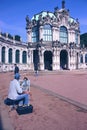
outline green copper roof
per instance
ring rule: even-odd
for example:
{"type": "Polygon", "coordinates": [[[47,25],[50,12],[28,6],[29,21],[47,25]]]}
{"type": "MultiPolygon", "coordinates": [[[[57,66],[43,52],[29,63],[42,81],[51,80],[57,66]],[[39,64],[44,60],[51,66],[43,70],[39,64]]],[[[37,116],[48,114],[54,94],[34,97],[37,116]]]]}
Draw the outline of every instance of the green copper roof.
{"type": "Polygon", "coordinates": [[[70,23],[74,23],[73,22],[77,23],[75,19],[71,17],[70,16],[69,21],[70,23]]]}
{"type": "MultiPolygon", "coordinates": [[[[34,15],[31,20],[34,20],[34,18],[37,22],[39,19],[40,14],[42,17],[42,18],[46,16],[47,16],[48,13],[51,18],[53,17],[56,18],[56,16],[51,12],[43,11],[39,13],[34,15]]],[[[71,17],[70,16],[69,21],[70,23],[74,23],[72,22],[77,23],[76,20],[77,19],[75,19],[71,17]]],[[[63,10],[63,9],[62,8],[62,10],[63,10]]]]}
{"type": "Polygon", "coordinates": [[[32,21],[34,18],[37,22],[38,20],[40,15],[42,15],[42,18],[46,16],[47,16],[48,13],[50,17],[54,17],[55,19],[55,15],[53,13],[49,12],[49,13],[45,11],[41,11],[43,12],[37,14],[33,16],[32,21]]]}

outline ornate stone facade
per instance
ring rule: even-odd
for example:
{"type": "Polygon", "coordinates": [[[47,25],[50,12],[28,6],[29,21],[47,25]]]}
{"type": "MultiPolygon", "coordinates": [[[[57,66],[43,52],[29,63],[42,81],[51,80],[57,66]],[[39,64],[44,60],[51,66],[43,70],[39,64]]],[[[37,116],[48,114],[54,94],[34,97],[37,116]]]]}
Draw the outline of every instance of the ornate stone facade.
{"type": "Polygon", "coordinates": [[[82,52],[82,50],[80,47],[80,26],[78,20],[79,19],[75,19],[70,16],[70,12],[65,7],[65,1],[63,0],[62,3],[62,8],[60,9],[57,7],[55,8],[53,13],[48,11],[43,11],[38,14],[34,15],[34,17],[30,20],[28,16],[27,15],[26,25],[27,35],[28,49],[31,50],[35,51],[36,49],[37,53],[38,61],[33,60],[35,65],[37,64],[39,70],[53,70],[68,69],[70,70],[82,68],[86,68],[86,51],[82,52]],[[83,57],[83,53],[85,53],[84,55],[83,57]],[[83,61],[81,60],[84,59],[83,61]],[[39,63],[39,67],[38,65],[39,63]]]}
{"type": "Polygon", "coordinates": [[[62,8],[60,9],[57,7],[55,8],[53,13],[48,11],[43,11],[33,16],[32,20],[31,18],[30,20],[28,16],[26,16],[26,23],[27,39],[27,43],[22,43],[22,41],[18,42],[14,40],[10,40],[0,35],[0,48],[1,52],[0,59],[0,71],[9,71],[13,70],[13,64],[16,63],[18,64],[21,70],[36,70],[34,69],[43,70],[55,70],[53,71],[64,69],[72,70],[79,69],[83,69],[87,68],[86,63],[87,65],[87,51],[85,48],[81,48],[80,45],[80,25],[78,21],[78,19],[75,19],[70,16],[70,12],[65,7],[65,1],[63,0],[62,3],[62,8]]]}

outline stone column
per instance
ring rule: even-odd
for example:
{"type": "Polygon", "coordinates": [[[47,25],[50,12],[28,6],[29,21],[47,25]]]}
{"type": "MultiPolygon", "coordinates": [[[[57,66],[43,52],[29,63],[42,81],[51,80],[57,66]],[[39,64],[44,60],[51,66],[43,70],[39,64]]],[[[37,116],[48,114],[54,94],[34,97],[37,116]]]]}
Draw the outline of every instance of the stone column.
{"type": "Polygon", "coordinates": [[[74,48],[73,51],[73,69],[76,69],[76,54],[74,48]]]}
{"type": "Polygon", "coordinates": [[[28,66],[29,64],[29,69],[30,67],[32,62],[31,61],[31,51],[32,50],[28,49],[27,62],[28,66]]]}
{"type": "Polygon", "coordinates": [[[27,59],[26,64],[29,66],[27,66],[29,70],[30,68],[30,61],[29,63],[30,59],[29,60],[30,56],[29,50],[26,50],[27,54],[26,53],[27,59]]]}
{"type": "Polygon", "coordinates": [[[69,44],[71,42],[75,42],[75,35],[73,34],[75,34],[73,30],[69,32],[69,44]]]}
{"type": "Polygon", "coordinates": [[[53,51],[53,64],[52,67],[53,65],[53,70],[56,70],[56,48],[54,46],[53,51]]]}
{"type": "Polygon", "coordinates": [[[12,53],[12,62],[14,65],[16,61],[15,60],[15,48],[13,48],[12,53]]]}
{"type": "Polygon", "coordinates": [[[53,39],[53,41],[55,41],[55,37],[54,39],[55,35],[55,29],[56,28],[52,27],[53,39]]]}
{"type": "Polygon", "coordinates": [[[56,65],[56,69],[59,70],[60,70],[60,52],[57,47],[56,59],[57,64],[56,65]]]}
{"type": "Polygon", "coordinates": [[[0,64],[1,62],[1,53],[2,47],[0,45],[0,64]]]}
{"type": "Polygon", "coordinates": [[[71,37],[71,33],[68,29],[68,43],[72,42],[71,41],[70,39],[71,37]]]}
{"type": "Polygon", "coordinates": [[[33,58],[33,50],[31,50],[31,67],[34,71],[34,67],[33,58]]]}
{"type": "Polygon", "coordinates": [[[43,26],[40,26],[39,31],[39,40],[43,39],[43,26]]]}
{"type": "Polygon", "coordinates": [[[78,35],[78,43],[80,46],[80,32],[78,35]]]}
{"type": "Polygon", "coordinates": [[[43,49],[41,47],[39,50],[39,68],[40,70],[44,70],[44,56],[43,49]]]}
{"type": "Polygon", "coordinates": [[[27,57],[27,61],[26,61],[28,65],[28,50],[26,55],[27,57]]]}
{"type": "Polygon", "coordinates": [[[72,49],[70,49],[68,53],[69,57],[68,55],[69,62],[68,60],[69,64],[68,62],[68,67],[71,71],[72,69],[72,49]]]}
{"type": "Polygon", "coordinates": [[[54,27],[52,27],[53,40],[54,41],[59,40],[59,33],[58,28],[54,27]]]}
{"type": "Polygon", "coordinates": [[[78,65],[77,63],[78,66],[77,66],[79,70],[80,66],[80,56],[79,51],[77,57],[78,55],[78,63],[77,61],[78,65]]]}
{"type": "Polygon", "coordinates": [[[6,33],[6,40],[8,40],[8,33],[6,33]]]}
{"type": "Polygon", "coordinates": [[[32,42],[32,33],[31,29],[28,29],[27,32],[27,42],[32,42]]]}
{"type": "Polygon", "coordinates": [[[22,64],[22,58],[23,52],[24,51],[20,50],[20,54],[19,59],[20,59],[19,63],[22,64]]]}
{"type": "Polygon", "coordinates": [[[8,55],[9,57],[8,53],[8,49],[10,48],[6,47],[5,50],[6,48],[5,53],[5,63],[8,64],[8,55]]]}
{"type": "Polygon", "coordinates": [[[32,51],[29,47],[28,52],[28,60],[27,61],[29,68],[30,69],[34,70],[33,57],[33,49],[32,51]]]}

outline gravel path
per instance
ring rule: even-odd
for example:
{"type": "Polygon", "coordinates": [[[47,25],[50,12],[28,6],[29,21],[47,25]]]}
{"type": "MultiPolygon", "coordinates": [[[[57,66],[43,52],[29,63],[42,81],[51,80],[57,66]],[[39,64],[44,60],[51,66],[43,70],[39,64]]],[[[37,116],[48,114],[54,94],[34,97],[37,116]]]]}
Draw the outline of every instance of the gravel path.
{"type": "MultiPolygon", "coordinates": [[[[0,109],[2,113],[3,110],[6,114],[6,117],[2,115],[1,119],[2,118],[7,118],[10,120],[10,124],[8,121],[7,123],[12,125],[14,130],[60,130],[87,130],[87,111],[81,108],[75,106],[57,97],[59,96],[56,95],[61,95],[66,98],[66,97],[70,99],[74,100],[82,104],[87,105],[86,102],[87,102],[87,98],[86,91],[87,93],[86,82],[86,76],[87,78],[86,72],[75,72],[71,73],[71,72],[66,73],[66,72],[58,74],[59,75],[40,75],[37,77],[36,77],[33,75],[29,75],[29,73],[25,73],[21,72],[21,78],[25,77],[23,76],[28,76],[29,79],[30,77],[31,82],[34,86],[31,85],[32,96],[31,103],[34,107],[34,112],[31,114],[23,115],[19,116],[16,112],[15,110],[10,112],[9,113],[10,108],[2,103],[0,109]],[[8,118],[7,116],[8,114],[8,118]]],[[[10,81],[13,77],[13,72],[9,73],[6,73],[0,74],[0,94],[2,99],[6,98],[8,90],[9,83],[10,81]]],[[[5,124],[2,125],[6,125],[6,122],[5,124]]]]}

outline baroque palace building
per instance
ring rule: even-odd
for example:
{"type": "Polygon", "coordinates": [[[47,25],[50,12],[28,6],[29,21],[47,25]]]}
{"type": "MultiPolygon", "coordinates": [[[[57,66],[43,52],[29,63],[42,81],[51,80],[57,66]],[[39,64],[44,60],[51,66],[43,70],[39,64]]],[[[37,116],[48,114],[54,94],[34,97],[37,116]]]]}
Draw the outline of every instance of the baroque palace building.
{"type": "Polygon", "coordinates": [[[27,42],[25,43],[21,42],[23,41],[18,41],[14,39],[14,36],[12,39],[8,37],[8,34],[5,36],[0,33],[0,72],[5,71],[13,71],[14,67],[14,63],[17,63],[21,71],[22,70],[36,70],[34,69],[43,70],[48,70],[53,71],[66,69],[71,70],[79,69],[83,69],[87,68],[86,63],[87,65],[87,52],[86,48],[81,48],[80,45],[80,25],[78,19],[74,19],[74,18],[70,16],[70,12],[65,7],[65,2],[66,1],[62,0],[62,7],[60,10],[57,6],[54,10],[54,12],[47,11],[43,11],[39,13],[34,15],[31,20],[27,15],[26,18],[26,24],[27,42]]]}

